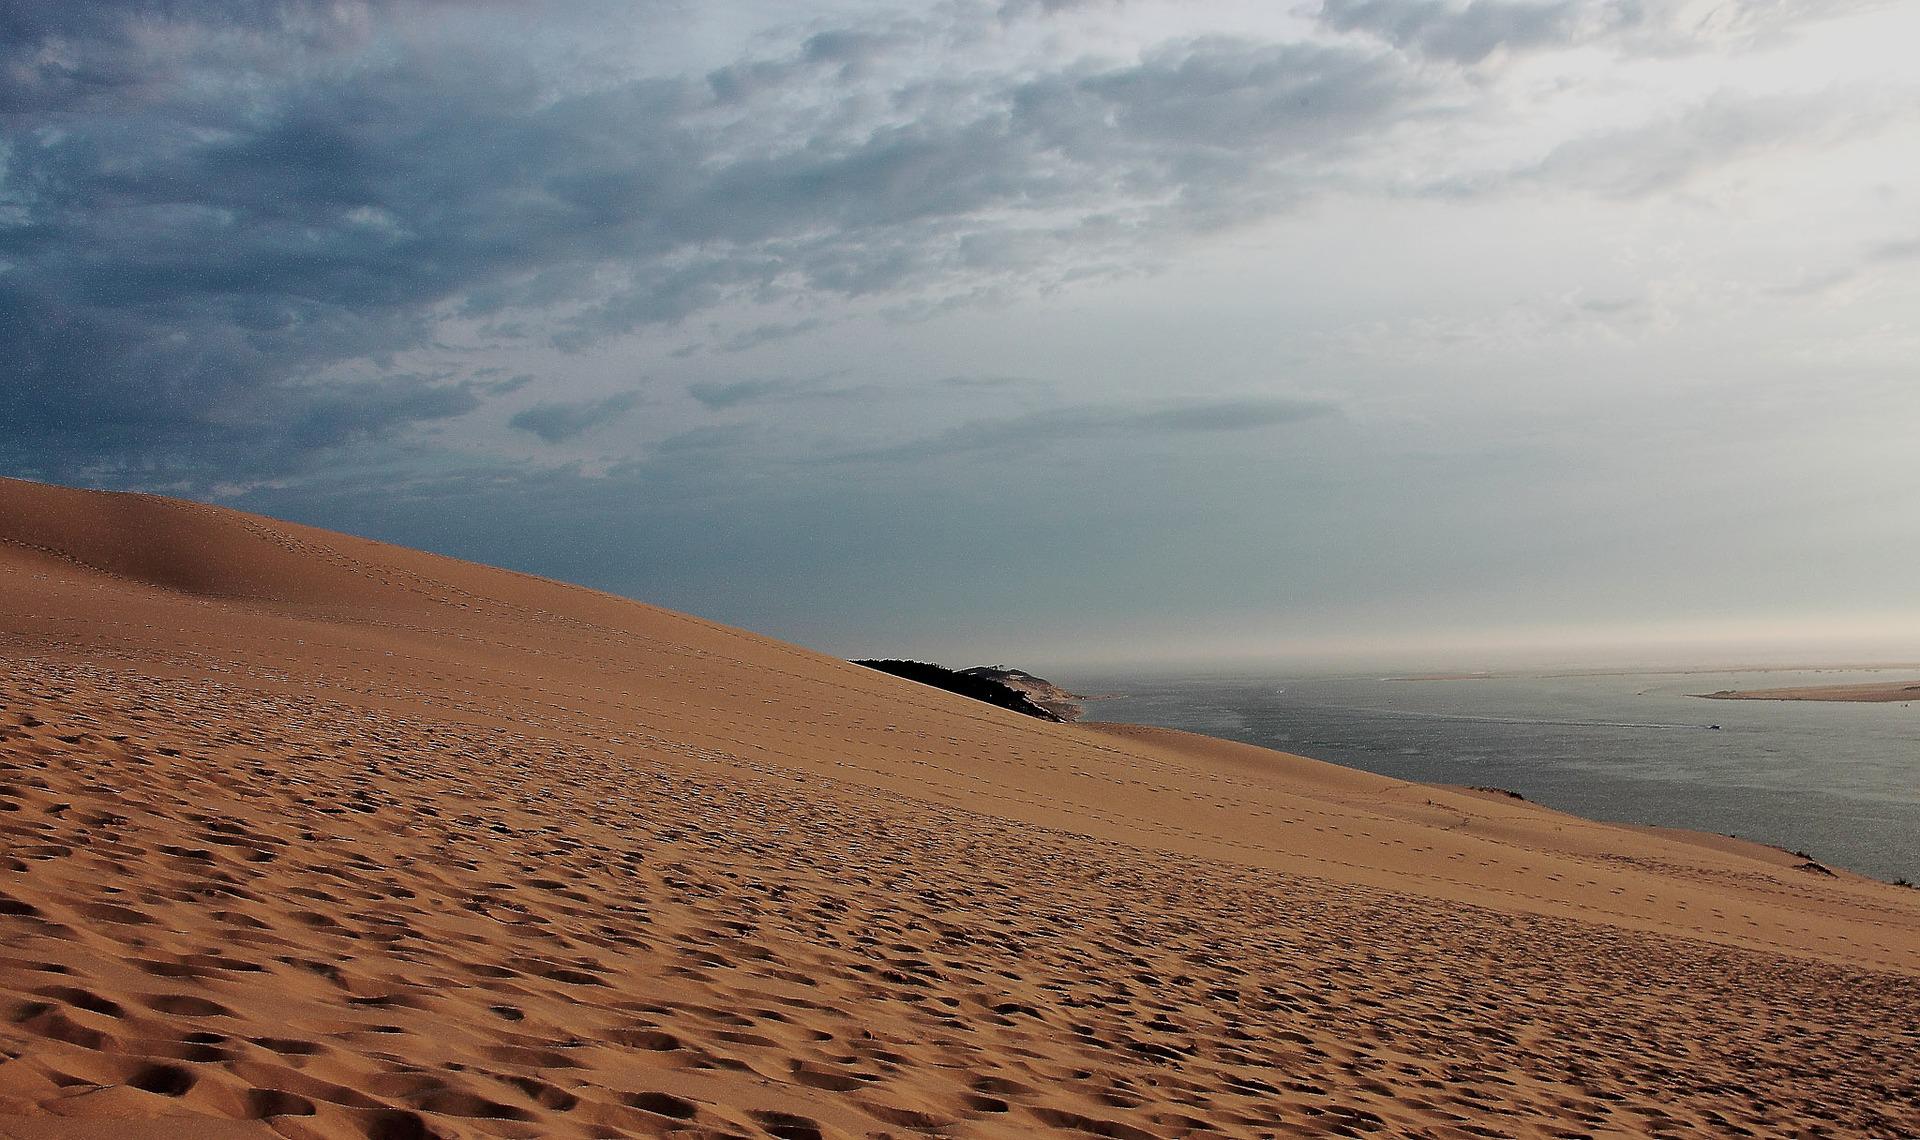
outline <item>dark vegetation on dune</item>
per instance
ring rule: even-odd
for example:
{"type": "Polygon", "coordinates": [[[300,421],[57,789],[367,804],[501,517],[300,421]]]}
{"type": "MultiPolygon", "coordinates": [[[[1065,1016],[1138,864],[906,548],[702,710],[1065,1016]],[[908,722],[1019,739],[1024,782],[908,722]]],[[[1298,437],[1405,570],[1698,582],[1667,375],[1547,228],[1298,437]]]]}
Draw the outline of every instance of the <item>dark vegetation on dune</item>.
{"type": "Polygon", "coordinates": [[[1091,698],[1067,690],[1045,679],[1019,669],[998,665],[987,665],[961,670],[963,674],[1001,683],[1025,696],[1063,722],[1074,722],[1084,714],[1083,702],[1091,698]]]}
{"type": "Polygon", "coordinates": [[[853,663],[944,690],[1036,718],[1059,723],[1064,719],[1038,704],[1026,694],[998,680],[968,672],[952,670],[935,664],[909,660],[889,659],[861,659],[853,663]]]}

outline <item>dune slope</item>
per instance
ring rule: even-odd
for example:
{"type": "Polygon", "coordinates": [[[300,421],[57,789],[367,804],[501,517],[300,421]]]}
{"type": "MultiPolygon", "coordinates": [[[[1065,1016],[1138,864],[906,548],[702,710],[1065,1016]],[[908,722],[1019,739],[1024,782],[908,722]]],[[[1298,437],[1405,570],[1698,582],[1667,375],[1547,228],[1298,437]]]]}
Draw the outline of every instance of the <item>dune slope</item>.
{"type": "Polygon", "coordinates": [[[0,1137],[826,1136],[1579,1135],[1887,1135],[1920,1131],[1920,892],[1796,869],[1797,859],[1757,845],[1596,824],[1506,798],[1392,781],[1284,754],[1154,729],[1047,724],[712,623],[572,587],[197,504],[0,483],[0,1137]]]}

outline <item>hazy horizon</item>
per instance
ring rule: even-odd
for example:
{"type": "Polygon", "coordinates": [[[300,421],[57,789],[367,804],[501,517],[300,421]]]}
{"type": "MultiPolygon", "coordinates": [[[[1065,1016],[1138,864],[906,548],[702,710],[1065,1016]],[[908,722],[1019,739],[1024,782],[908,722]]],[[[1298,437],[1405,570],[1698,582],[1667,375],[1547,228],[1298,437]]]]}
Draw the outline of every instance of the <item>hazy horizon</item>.
{"type": "Polygon", "coordinates": [[[1571,634],[1549,635],[1538,640],[1438,639],[1383,638],[1373,642],[1328,640],[1245,648],[1199,646],[1131,657],[1121,650],[1085,655],[1060,655],[1040,646],[1029,660],[1000,660],[984,645],[969,658],[967,648],[940,663],[958,667],[980,664],[999,664],[1094,678],[1132,674],[1161,677],[1398,675],[1402,676],[1540,675],[1583,672],[1646,674],[1898,670],[1920,671],[1920,657],[1908,639],[1804,640],[1729,637],[1722,640],[1693,640],[1649,634],[1641,638],[1583,639],[1571,634]]]}
{"type": "Polygon", "coordinates": [[[1920,78],[1909,63],[1920,7],[1863,0],[1311,0],[1295,5],[1084,0],[569,5],[196,1],[8,6],[0,59],[0,474],[196,498],[586,584],[839,653],[1065,668],[1252,663],[1448,670],[1579,664],[1845,663],[1920,657],[1920,607],[1909,600],[1920,522],[1908,505],[1920,422],[1920,78]]]}

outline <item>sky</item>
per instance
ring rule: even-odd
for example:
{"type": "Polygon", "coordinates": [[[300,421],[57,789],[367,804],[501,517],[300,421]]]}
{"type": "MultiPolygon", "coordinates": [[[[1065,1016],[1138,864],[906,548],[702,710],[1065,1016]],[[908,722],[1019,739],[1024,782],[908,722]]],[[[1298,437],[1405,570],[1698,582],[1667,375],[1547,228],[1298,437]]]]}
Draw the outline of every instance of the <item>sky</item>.
{"type": "Polygon", "coordinates": [[[1040,666],[1310,660],[1478,666],[1512,660],[1919,658],[1920,454],[1920,3],[1863,0],[953,0],[796,3],[158,0],[69,4],[0,0],[0,475],[190,497],[583,583],[839,653],[1040,666]]]}

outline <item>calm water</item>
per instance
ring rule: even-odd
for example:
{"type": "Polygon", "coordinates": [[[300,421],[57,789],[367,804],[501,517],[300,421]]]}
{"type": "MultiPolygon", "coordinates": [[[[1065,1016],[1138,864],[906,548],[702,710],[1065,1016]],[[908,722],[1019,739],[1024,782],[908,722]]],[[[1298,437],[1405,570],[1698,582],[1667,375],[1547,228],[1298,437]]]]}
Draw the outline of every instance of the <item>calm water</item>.
{"type": "Polygon", "coordinates": [[[1544,804],[1588,817],[1698,829],[1771,842],[1878,878],[1920,880],[1920,704],[1705,701],[1686,694],[1729,689],[1920,679],[1920,673],[1827,671],[1424,680],[1240,675],[1176,679],[1125,675],[1058,678],[1079,691],[1125,694],[1089,704],[1086,719],[1154,724],[1269,746],[1404,779],[1507,788],[1544,804]]]}

